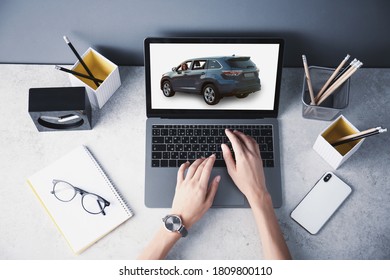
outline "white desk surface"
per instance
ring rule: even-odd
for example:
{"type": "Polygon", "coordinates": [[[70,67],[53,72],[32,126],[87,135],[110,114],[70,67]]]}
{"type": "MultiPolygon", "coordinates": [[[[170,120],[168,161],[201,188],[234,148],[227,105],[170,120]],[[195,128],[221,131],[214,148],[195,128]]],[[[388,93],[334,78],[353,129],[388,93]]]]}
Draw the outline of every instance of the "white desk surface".
{"type": "MultiPolygon", "coordinates": [[[[65,73],[55,70],[53,65],[6,65],[0,65],[0,169],[1,175],[0,198],[0,259],[134,259],[156,232],[167,209],[149,209],[144,206],[145,104],[144,67],[120,67],[122,85],[100,111],[94,111],[92,130],[87,131],[38,133],[28,113],[28,88],[71,86],[68,77],[65,73]],[[135,216],[78,256],[73,254],[66,242],[26,183],[28,177],[80,144],[85,144],[90,148],[134,211],[135,216]]],[[[358,151],[334,172],[354,188],[352,195],[318,235],[312,236],[293,221],[288,215],[321,175],[332,169],[312,148],[317,136],[330,122],[303,119],[301,115],[301,91],[303,79],[303,69],[283,69],[279,117],[280,123],[283,196],[283,206],[276,211],[283,232],[293,257],[297,259],[390,259],[390,171],[390,148],[389,133],[371,137],[365,141],[358,151]]],[[[211,209],[200,222],[193,227],[188,237],[179,241],[170,253],[167,259],[262,259],[261,246],[250,209],[211,209]]],[[[352,77],[350,105],[343,113],[358,129],[364,129],[380,125],[390,128],[390,69],[361,69],[352,77]]]]}

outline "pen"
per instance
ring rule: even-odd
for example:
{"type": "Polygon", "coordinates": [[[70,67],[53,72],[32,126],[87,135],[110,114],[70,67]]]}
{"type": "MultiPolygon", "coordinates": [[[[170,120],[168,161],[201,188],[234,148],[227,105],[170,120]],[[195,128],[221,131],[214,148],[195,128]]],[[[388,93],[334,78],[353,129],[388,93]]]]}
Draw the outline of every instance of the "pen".
{"type": "MultiPolygon", "coordinates": [[[[63,38],[68,45],[71,49],[84,68],[87,72],[92,78],[95,78],[92,73],[87,66],[76,50],[73,46],[69,39],[65,36],[63,36],[63,38]]],[[[99,85],[95,80],[94,82],[97,87],[99,87],[99,85]]]]}
{"type": "Polygon", "coordinates": [[[59,117],[59,118],[58,122],[63,123],[63,122],[67,122],[72,120],[79,119],[80,117],[80,116],[73,114],[68,114],[70,115],[66,115],[59,117]]]}
{"type": "Polygon", "coordinates": [[[57,121],[57,122],[61,123],[80,118],[78,115],[74,114],[70,114],[66,115],[57,117],[51,116],[41,116],[42,119],[51,120],[57,121]]]}
{"type": "Polygon", "coordinates": [[[348,53],[347,55],[342,61],[329,78],[319,92],[315,98],[315,102],[319,102],[318,101],[323,93],[324,93],[327,88],[339,72],[340,70],[348,60],[350,57],[350,55],[348,53]]]}
{"type": "Polygon", "coordinates": [[[360,132],[350,135],[342,137],[331,143],[329,143],[333,146],[336,146],[344,144],[350,142],[358,140],[364,138],[382,133],[387,132],[387,128],[377,127],[375,128],[373,128],[360,132]]]}
{"type": "Polygon", "coordinates": [[[308,87],[311,101],[311,105],[316,105],[315,98],[314,100],[314,95],[311,82],[310,75],[308,67],[307,60],[305,55],[302,55],[302,57],[305,73],[308,87]]]}
{"type": "Polygon", "coordinates": [[[74,75],[78,76],[95,81],[99,83],[103,83],[103,80],[95,78],[92,77],[75,71],[64,68],[60,66],[57,65],[56,64],[55,69],[63,71],[74,75]]]}

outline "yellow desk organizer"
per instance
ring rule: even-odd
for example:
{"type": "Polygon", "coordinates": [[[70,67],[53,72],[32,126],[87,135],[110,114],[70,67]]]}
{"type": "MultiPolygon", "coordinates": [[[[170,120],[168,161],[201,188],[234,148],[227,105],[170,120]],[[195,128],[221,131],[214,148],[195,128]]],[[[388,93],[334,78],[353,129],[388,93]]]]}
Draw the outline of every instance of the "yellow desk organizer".
{"type": "MultiPolygon", "coordinates": [[[[82,56],[83,60],[94,76],[94,77],[104,81],[97,88],[96,84],[92,80],[70,74],[69,75],[72,86],[85,86],[88,96],[93,107],[101,109],[107,101],[121,85],[121,83],[118,66],[113,63],[90,47],[82,56]]],[[[82,65],[79,61],[72,67],[72,70],[87,75],[88,74],[82,65]]]]}
{"type": "Polygon", "coordinates": [[[353,134],[360,131],[353,125],[342,115],[341,115],[329,126],[324,130],[321,133],[317,138],[313,148],[323,159],[335,169],[336,169],[348,159],[360,146],[363,143],[364,139],[357,140],[334,147],[330,143],[342,137],[353,134]]]}

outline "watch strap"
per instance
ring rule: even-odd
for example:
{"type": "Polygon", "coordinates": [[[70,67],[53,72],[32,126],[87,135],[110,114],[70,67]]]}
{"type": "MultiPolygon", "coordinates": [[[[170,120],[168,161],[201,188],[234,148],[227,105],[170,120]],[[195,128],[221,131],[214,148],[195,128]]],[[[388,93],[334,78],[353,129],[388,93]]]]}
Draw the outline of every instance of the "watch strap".
{"type": "Polygon", "coordinates": [[[188,231],[187,230],[184,226],[183,224],[178,230],[178,231],[181,235],[182,237],[186,237],[188,235],[188,231]]]}

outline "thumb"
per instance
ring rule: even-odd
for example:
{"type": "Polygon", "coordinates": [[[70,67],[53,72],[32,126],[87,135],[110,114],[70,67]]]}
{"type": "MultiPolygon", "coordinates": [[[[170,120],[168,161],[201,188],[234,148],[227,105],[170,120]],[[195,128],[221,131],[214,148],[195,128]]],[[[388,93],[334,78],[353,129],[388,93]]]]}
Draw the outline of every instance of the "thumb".
{"type": "Polygon", "coordinates": [[[221,177],[220,175],[219,175],[215,177],[211,183],[206,197],[206,201],[211,205],[213,201],[217,191],[221,177]]]}

